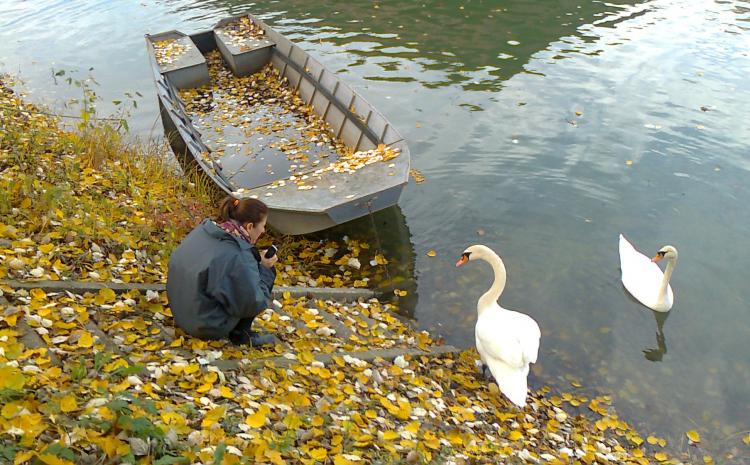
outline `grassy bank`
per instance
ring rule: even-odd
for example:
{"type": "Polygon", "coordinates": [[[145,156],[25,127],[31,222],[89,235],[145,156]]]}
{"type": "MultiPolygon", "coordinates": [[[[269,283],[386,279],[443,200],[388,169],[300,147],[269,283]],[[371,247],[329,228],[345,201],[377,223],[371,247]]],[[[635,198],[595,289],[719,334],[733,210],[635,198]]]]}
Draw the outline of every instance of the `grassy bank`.
{"type": "MultiPolygon", "coordinates": [[[[263,352],[193,339],[173,328],[166,295],[101,291],[95,294],[29,292],[3,287],[0,330],[0,463],[64,464],[281,463],[329,464],[402,463],[588,463],[679,463],[665,453],[660,438],[643,438],[614,412],[607,397],[591,397],[579,385],[570,393],[535,391],[523,411],[511,406],[493,384],[479,379],[474,350],[455,355],[409,357],[368,362],[343,354],[376,348],[411,347],[427,349],[435,345],[428,334],[410,329],[395,318],[396,304],[372,300],[349,305],[283,297],[280,312],[268,310],[259,321],[265,328],[284,335],[284,343],[263,352]],[[221,371],[207,362],[220,359],[253,360],[266,357],[270,362],[251,370],[221,371]],[[338,315],[352,335],[340,338],[316,309],[338,315]],[[28,328],[51,349],[29,346],[28,328]],[[331,354],[328,364],[315,360],[324,354],[331,354]],[[270,363],[278,355],[289,363],[270,363]]],[[[41,113],[2,85],[0,99],[0,279],[164,282],[169,253],[194,224],[212,211],[209,190],[174,171],[160,148],[129,145],[111,127],[91,125],[76,133],[60,130],[56,120],[41,113]]],[[[365,286],[382,278],[388,260],[359,239],[315,241],[302,238],[273,237],[283,250],[279,284],[315,283],[322,286],[365,286]],[[347,266],[356,257],[361,267],[347,266]]]]}

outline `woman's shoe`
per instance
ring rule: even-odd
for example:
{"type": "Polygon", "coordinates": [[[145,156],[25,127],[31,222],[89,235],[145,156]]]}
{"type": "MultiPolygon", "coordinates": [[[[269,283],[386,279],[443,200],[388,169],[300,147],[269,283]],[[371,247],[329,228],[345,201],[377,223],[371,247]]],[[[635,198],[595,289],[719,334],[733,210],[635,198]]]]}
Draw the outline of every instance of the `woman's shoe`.
{"type": "Polygon", "coordinates": [[[258,347],[270,345],[274,345],[276,341],[275,335],[265,332],[257,332],[255,331],[249,331],[250,339],[251,343],[253,347],[258,347]]]}
{"type": "Polygon", "coordinates": [[[252,347],[260,347],[275,344],[276,340],[273,334],[265,332],[259,332],[243,329],[236,329],[229,333],[229,341],[236,345],[249,345],[252,347]]]}

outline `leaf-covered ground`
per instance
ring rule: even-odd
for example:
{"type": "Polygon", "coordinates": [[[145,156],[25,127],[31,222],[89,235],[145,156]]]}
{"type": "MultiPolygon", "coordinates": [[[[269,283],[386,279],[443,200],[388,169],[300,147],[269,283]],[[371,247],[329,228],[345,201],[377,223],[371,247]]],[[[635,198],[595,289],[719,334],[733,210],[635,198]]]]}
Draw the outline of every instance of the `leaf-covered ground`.
{"type": "MultiPolygon", "coordinates": [[[[667,456],[663,439],[642,437],[614,413],[607,397],[590,397],[577,385],[572,393],[533,392],[525,409],[519,410],[505,401],[495,385],[480,378],[474,350],[451,355],[380,358],[368,363],[355,357],[357,352],[381,348],[428,349],[435,344],[426,333],[413,331],[395,317],[396,305],[375,300],[350,304],[283,297],[260,317],[258,324],[280,335],[279,345],[262,351],[194,339],[174,329],[165,294],[131,292],[118,295],[108,289],[92,294],[16,290],[3,286],[0,299],[0,463],[62,464],[281,463],[329,464],[454,463],[619,463],[638,464],[679,462],[667,456]],[[249,361],[235,370],[219,370],[217,360],[249,361]]],[[[0,86],[0,279],[164,282],[169,253],[189,229],[211,211],[208,190],[178,175],[158,151],[129,146],[107,127],[88,127],[78,133],[61,131],[56,121],[38,113],[5,87],[0,86]]],[[[324,241],[275,237],[272,241],[282,245],[279,284],[365,287],[380,279],[387,259],[359,240],[324,241]]],[[[698,444],[701,438],[691,430],[687,439],[698,444]]]]}

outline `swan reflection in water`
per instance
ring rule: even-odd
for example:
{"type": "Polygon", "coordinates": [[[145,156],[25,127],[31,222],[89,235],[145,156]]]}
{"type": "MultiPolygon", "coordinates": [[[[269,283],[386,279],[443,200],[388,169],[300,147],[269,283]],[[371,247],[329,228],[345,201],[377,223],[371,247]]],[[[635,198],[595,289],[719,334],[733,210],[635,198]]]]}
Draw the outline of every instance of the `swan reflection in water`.
{"type": "Polygon", "coordinates": [[[643,350],[644,356],[647,360],[654,362],[661,362],[663,357],[667,352],[666,339],[663,330],[663,325],[671,312],[662,312],[652,311],[656,321],[657,326],[656,337],[657,348],[647,348],[643,350]]]}

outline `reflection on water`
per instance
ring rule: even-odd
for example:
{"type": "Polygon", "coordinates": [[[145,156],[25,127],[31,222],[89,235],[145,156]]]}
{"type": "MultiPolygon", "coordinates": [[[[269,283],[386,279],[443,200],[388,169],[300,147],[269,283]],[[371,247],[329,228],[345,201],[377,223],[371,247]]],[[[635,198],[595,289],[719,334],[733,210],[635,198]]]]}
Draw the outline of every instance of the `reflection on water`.
{"type": "Polygon", "coordinates": [[[394,123],[409,142],[413,163],[427,181],[407,188],[400,203],[409,229],[384,222],[373,229],[393,237],[371,236],[382,248],[395,247],[405,270],[390,270],[392,280],[407,279],[412,312],[419,325],[443,335],[448,343],[472,346],[476,301],[492,279],[479,267],[456,273],[455,257],[471,243],[485,243],[503,255],[509,276],[502,304],[528,312],[542,327],[541,354],[530,382],[568,391],[573,377],[592,390],[612,393],[619,412],[644,432],[665,436],[675,448],[721,455],[720,463],[747,463],[747,449],[737,432],[750,430],[750,372],[747,343],[750,338],[750,289],[746,284],[750,229],[750,129],[744,116],[750,106],[750,3],[673,0],[610,2],[564,0],[556,2],[417,2],[301,1],[243,3],[238,1],[74,2],[9,0],[0,13],[3,70],[21,71],[35,98],[49,101],[77,95],[78,90],[51,85],[50,68],[87,70],[91,65],[100,84],[101,112],[126,91],[142,92],[130,126],[139,135],[159,134],[156,103],[142,34],[176,28],[188,33],[209,28],[217,19],[249,8],[333,68],[394,123]],[[619,232],[650,250],[669,242],[681,250],[681,265],[672,280],[676,303],[669,314],[655,314],[626,298],[620,285],[617,252],[619,232]],[[685,448],[684,433],[688,428],[701,431],[703,449],[685,448]]]}
{"type": "Polygon", "coordinates": [[[308,235],[308,239],[323,240],[330,239],[338,241],[343,237],[356,238],[362,238],[379,253],[391,259],[385,268],[385,278],[377,284],[376,290],[389,298],[397,302],[403,316],[412,319],[418,302],[417,281],[415,275],[415,251],[409,227],[400,207],[396,205],[324,231],[308,235]],[[406,291],[406,295],[396,296],[393,292],[397,289],[401,291],[406,291]]]}
{"type": "Polygon", "coordinates": [[[654,362],[661,362],[667,351],[666,340],[663,328],[665,322],[669,315],[669,312],[657,312],[652,310],[656,323],[656,348],[648,348],[643,350],[644,356],[647,360],[654,362]]]}

